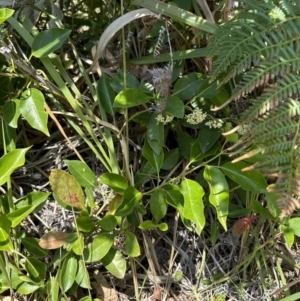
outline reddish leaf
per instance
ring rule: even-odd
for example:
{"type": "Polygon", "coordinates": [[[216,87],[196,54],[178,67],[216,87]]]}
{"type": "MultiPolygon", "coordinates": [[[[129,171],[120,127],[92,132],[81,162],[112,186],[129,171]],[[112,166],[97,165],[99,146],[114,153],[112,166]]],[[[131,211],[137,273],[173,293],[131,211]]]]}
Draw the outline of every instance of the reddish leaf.
{"type": "Polygon", "coordinates": [[[240,219],[234,223],[233,227],[232,228],[232,234],[235,236],[239,236],[245,232],[250,226],[258,217],[256,216],[254,217],[247,217],[240,219]]]}
{"type": "Polygon", "coordinates": [[[84,209],[84,205],[85,197],[81,187],[74,177],[66,172],[57,169],[53,169],[50,174],[49,179],[50,184],[53,191],[61,201],[67,205],[81,209],[84,209]]]}

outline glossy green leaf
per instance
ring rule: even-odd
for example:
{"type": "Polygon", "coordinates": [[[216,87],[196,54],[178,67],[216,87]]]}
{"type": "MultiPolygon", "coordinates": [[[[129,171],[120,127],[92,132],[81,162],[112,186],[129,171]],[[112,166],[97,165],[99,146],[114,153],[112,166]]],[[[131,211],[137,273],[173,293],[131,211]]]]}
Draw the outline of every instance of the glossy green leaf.
{"type": "Polygon", "coordinates": [[[137,257],[140,256],[141,253],[140,248],[138,241],[136,237],[132,232],[126,231],[125,234],[125,250],[128,255],[133,258],[133,257],[137,257]]]}
{"type": "Polygon", "coordinates": [[[43,257],[47,255],[48,254],[48,250],[44,249],[39,246],[39,241],[37,238],[25,237],[23,238],[21,238],[21,242],[25,247],[30,254],[39,257],[43,257]]]}
{"type": "Polygon", "coordinates": [[[101,183],[105,184],[115,191],[116,193],[120,194],[124,194],[124,193],[128,186],[128,180],[124,177],[120,175],[113,173],[105,173],[101,175],[100,178],[101,183]]]}
{"type": "Polygon", "coordinates": [[[283,229],[283,234],[286,242],[289,248],[291,248],[294,243],[294,237],[295,239],[294,235],[295,236],[293,232],[293,230],[288,227],[284,226],[283,229]]]}
{"type": "Polygon", "coordinates": [[[145,94],[145,93],[138,89],[132,88],[126,88],[118,94],[115,98],[114,102],[113,107],[123,108],[127,108],[137,106],[146,103],[150,101],[151,97],[145,94]]]}
{"type": "Polygon", "coordinates": [[[89,212],[93,212],[96,206],[95,203],[95,199],[94,195],[93,188],[89,187],[85,187],[84,192],[86,196],[87,202],[87,207],[89,208],[89,212]]]}
{"type": "Polygon", "coordinates": [[[177,163],[179,159],[180,153],[178,148],[176,148],[169,151],[164,154],[164,159],[163,164],[161,168],[161,169],[168,170],[172,169],[177,163]]]}
{"type": "Polygon", "coordinates": [[[126,261],[121,252],[114,249],[110,249],[108,253],[101,261],[105,267],[111,274],[120,279],[123,279],[125,275],[126,269],[126,261]]]}
{"type": "Polygon", "coordinates": [[[178,97],[174,96],[169,96],[167,99],[166,108],[165,106],[164,112],[165,112],[175,117],[179,118],[183,118],[185,109],[183,101],[178,97]]]}
{"type": "Polygon", "coordinates": [[[174,185],[166,185],[161,189],[165,192],[166,196],[166,201],[167,203],[178,211],[183,218],[184,214],[184,198],[178,186],[174,185]]]}
{"type": "Polygon", "coordinates": [[[65,292],[69,290],[73,284],[75,280],[76,275],[78,266],[78,259],[73,255],[69,255],[64,259],[60,272],[60,283],[63,290],[65,292]]]}
{"type": "Polygon", "coordinates": [[[2,214],[0,216],[0,242],[3,243],[4,243],[9,239],[11,226],[11,222],[7,217],[6,215],[2,214]]]}
{"type": "Polygon", "coordinates": [[[84,260],[84,261],[89,263],[98,261],[102,259],[108,252],[113,244],[114,240],[114,235],[105,233],[99,233],[94,239],[92,243],[88,245],[83,254],[84,260]]]}
{"type": "Polygon", "coordinates": [[[102,74],[102,75],[97,82],[97,91],[99,100],[99,106],[103,107],[106,113],[111,114],[109,115],[113,116],[115,111],[113,107],[113,102],[115,97],[115,93],[110,85],[110,79],[104,74],[102,74]]]}
{"type": "Polygon", "coordinates": [[[78,270],[76,275],[75,280],[81,288],[91,289],[90,278],[88,271],[84,262],[80,259],[78,262],[78,270]]]}
{"type": "Polygon", "coordinates": [[[56,195],[64,204],[81,209],[84,209],[85,196],[80,185],[73,176],[66,172],[58,169],[53,169],[50,174],[49,179],[50,184],[53,191],[56,195]]]}
{"type": "Polygon", "coordinates": [[[4,23],[7,19],[13,15],[15,11],[11,9],[5,8],[1,8],[0,11],[0,24],[4,23]]]}
{"type": "Polygon", "coordinates": [[[117,220],[115,216],[111,215],[105,215],[98,223],[98,225],[105,231],[110,231],[114,230],[117,225],[117,220]]]}
{"type": "Polygon", "coordinates": [[[142,197],[142,193],[140,192],[135,188],[131,186],[130,186],[125,190],[122,203],[119,206],[116,211],[115,215],[118,216],[126,216],[134,209],[135,205],[142,197]]]}
{"type": "Polygon", "coordinates": [[[45,135],[50,136],[47,126],[48,124],[48,113],[46,112],[44,107],[45,103],[45,99],[43,93],[37,89],[31,88],[22,93],[20,101],[20,111],[23,117],[25,118],[32,128],[34,128],[44,133],[45,135]]]}
{"type": "Polygon", "coordinates": [[[299,237],[300,237],[300,218],[298,217],[294,218],[290,218],[288,221],[288,225],[289,229],[293,232],[293,234],[299,237]]]}
{"type": "Polygon", "coordinates": [[[34,209],[33,211],[41,209],[43,205],[44,205],[48,198],[51,193],[47,193],[39,191],[33,191],[29,193],[29,194],[22,198],[18,200],[15,204],[15,208],[18,209],[19,209],[25,206],[29,206],[30,205],[34,209]]]}
{"type": "Polygon", "coordinates": [[[27,257],[25,262],[25,266],[27,273],[28,271],[29,276],[33,281],[34,282],[38,283],[43,284],[44,279],[46,274],[47,266],[42,262],[33,257],[27,257]]]}
{"type": "Polygon", "coordinates": [[[71,34],[71,30],[64,29],[60,28],[50,28],[52,29],[45,30],[41,32],[36,36],[35,37],[32,44],[32,55],[38,58],[46,57],[47,56],[60,48],[69,36],[71,34]]]}
{"type": "MultiPolygon", "coordinates": [[[[156,154],[153,149],[150,145],[146,139],[144,146],[142,150],[142,155],[147,159],[149,163],[155,170],[158,173],[163,165],[164,155],[162,147],[160,147],[161,149],[159,153],[160,154],[156,154]]],[[[153,140],[152,142],[152,146],[154,144],[153,140]]]]}
{"type": "Polygon", "coordinates": [[[3,118],[6,123],[10,126],[14,128],[17,128],[18,126],[18,120],[21,113],[20,110],[20,100],[16,99],[12,99],[14,100],[8,101],[6,102],[3,107],[3,118]]]}
{"type": "Polygon", "coordinates": [[[199,75],[195,73],[190,73],[190,74],[182,76],[176,83],[174,87],[174,90],[172,95],[184,100],[189,99],[193,97],[197,94],[203,80],[202,78],[199,78],[199,75]]]}
{"type": "Polygon", "coordinates": [[[185,179],[180,186],[180,191],[184,198],[184,217],[189,220],[195,223],[197,233],[199,236],[205,225],[204,207],[202,199],[205,193],[202,187],[195,181],[189,179],[185,179]]]}
{"type": "Polygon", "coordinates": [[[164,127],[163,123],[157,121],[156,116],[157,118],[157,114],[152,114],[146,126],[147,127],[146,136],[148,141],[150,145],[156,153],[157,154],[159,153],[161,149],[164,145],[165,138],[164,127]],[[151,142],[153,141],[157,141],[158,145],[156,150],[156,148],[151,146],[151,142]]]}
{"type": "Polygon", "coordinates": [[[194,139],[189,135],[183,131],[179,130],[177,130],[177,140],[179,147],[179,148],[181,154],[185,159],[189,159],[190,157],[191,148],[193,144],[195,139],[194,139]]]}
{"type": "Polygon", "coordinates": [[[90,187],[95,188],[97,185],[97,179],[95,175],[86,163],[76,160],[64,160],[64,161],[68,166],[70,172],[82,187],[90,187]]]}
{"type": "Polygon", "coordinates": [[[216,210],[218,219],[226,232],[227,230],[227,225],[226,223],[228,214],[229,198],[229,188],[226,179],[224,175],[220,169],[212,166],[206,165],[204,172],[204,179],[208,182],[210,190],[209,199],[210,203],[214,206],[215,210],[216,210]]]}
{"type": "Polygon", "coordinates": [[[7,215],[7,217],[11,222],[11,227],[14,228],[22,222],[30,213],[34,211],[35,207],[30,205],[29,206],[25,206],[13,211],[7,215]]]}
{"type": "MultiPolygon", "coordinates": [[[[119,72],[115,74],[110,82],[110,85],[115,92],[118,93],[125,89],[124,83],[125,81],[123,72],[119,72]]],[[[127,73],[126,76],[126,81],[127,87],[125,88],[134,88],[138,89],[140,85],[140,83],[138,79],[132,75],[127,73]]]]}
{"type": "Polygon", "coordinates": [[[156,223],[157,223],[166,215],[167,211],[167,207],[166,198],[167,198],[166,193],[162,190],[156,190],[151,194],[150,201],[150,210],[152,214],[155,219],[156,223]]]}
{"type": "Polygon", "coordinates": [[[0,186],[7,182],[11,174],[19,167],[25,164],[25,155],[29,148],[25,148],[23,149],[16,149],[8,153],[0,158],[0,186]]]}
{"type": "MultiPolygon", "coordinates": [[[[15,289],[19,294],[23,295],[27,295],[32,293],[38,289],[39,287],[39,285],[37,285],[28,277],[18,271],[16,267],[10,266],[10,277],[13,289],[15,289]]],[[[6,284],[1,281],[1,285],[5,285],[6,284]]]]}
{"type": "Polygon", "coordinates": [[[267,184],[265,179],[262,174],[258,171],[250,171],[242,172],[241,170],[246,167],[250,165],[248,163],[242,162],[232,163],[228,162],[220,166],[220,167],[225,174],[232,180],[238,184],[245,190],[247,190],[256,193],[265,193],[266,191],[267,184]]]}
{"type": "Polygon", "coordinates": [[[94,222],[90,216],[81,216],[76,219],[77,226],[79,231],[88,232],[90,232],[94,227],[94,222]]]}
{"type": "Polygon", "coordinates": [[[209,150],[211,149],[213,145],[214,145],[221,135],[222,131],[219,129],[213,129],[215,128],[209,129],[211,128],[204,126],[206,127],[201,128],[199,134],[199,144],[202,154],[204,154],[209,150]]]}
{"type": "Polygon", "coordinates": [[[59,292],[59,283],[56,278],[50,276],[50,280],[47,283],[47,290],[49,301],[55,301],[59,300],[58,296],[59,292]]]}
{"type": "Polygon", "coordinates": [[[85,244],[83,235],[81,234],[79,234],[79,235],[75,241],[73,243],[72,248],[73,252],[77,255],[80,255],[80,257],[83,253],[85,244]]]}

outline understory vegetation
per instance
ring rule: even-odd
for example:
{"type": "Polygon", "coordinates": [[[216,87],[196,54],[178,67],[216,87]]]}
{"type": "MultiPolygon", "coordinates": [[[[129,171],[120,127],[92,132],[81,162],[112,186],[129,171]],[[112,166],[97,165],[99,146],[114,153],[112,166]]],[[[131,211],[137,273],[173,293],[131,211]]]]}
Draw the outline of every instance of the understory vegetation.
{"type": "Polygon", "coordinates": [[[78,300],[82,301],[103,300],[216,300],[276,300],[287,301],[300,300],[299,255],[300,219],[298,210],[300,193],[300,130],[299,126],[300,106],[300,2],[296,0],[250,0],[244,1],[188,0],[158,1],[154,0],[84,1],[12,1],[0,0],[0,258],[0,296],[12,300],[78,300]]]}

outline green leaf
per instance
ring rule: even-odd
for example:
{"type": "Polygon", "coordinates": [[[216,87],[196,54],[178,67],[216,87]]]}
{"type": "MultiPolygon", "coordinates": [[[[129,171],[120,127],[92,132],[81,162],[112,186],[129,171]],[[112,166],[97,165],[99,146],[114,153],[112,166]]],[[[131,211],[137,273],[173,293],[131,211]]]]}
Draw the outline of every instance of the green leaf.
{"type": "Polygon", "coordinates": [[[176,209],[180,214],[182,218],[184,215],[184,198],[178,186],[174,185],[165,185],[162,189],[166,194],[166,202],[171,206],[176,209]]]}
{"type": "Polygon", "coordinates": [[[48,115],[44,108],[45,103],[45,99],[43,93],[38,90],[34,88],[30,88],[22,93],[20,101],[20,111],[23,117],[25,118],[32,128],[34,128],[44,133],[45,135],[50,136],[47,126],[48,122],[48,115]]]}
{"type": "Polygon", "coordinates": [[[28,273],[30,278],[35,282],[41,284],[43,284],[46,273],[47,267],[44,263],[40,261],[35,258],[31,257],[27,257],[25,262],[25,266],[26,270],[28,273]]]}
{"type": "Polygon", "coordinates": [[[28,215],[34,211],[35,207],[30,205],[29,206],[25,206],[13,211],[7,215],[7,217],[11,222],[11,227],[14,228],[22,222],[28,215]]]}
{"type": "Polygon", "coordinates": [[[13,15],[15,11],[11,9],[5,8],[1,8],[0,11],[0,24],[4,23],[7,19],[13,15]]]}
{"type": "Polygon", "coordinates": [[[68,166],[70,172],[82,187],[90,187],[95,188],[97,185],[97,179],[95,175],[86,163],[76,160],[64,160],[64,161],[68,166]]]}
{"type": "Polygon", "coordinates": [[[95,237],[93,242],[86,247],[83,253],[84,261],[89,263],[98,261],[102,259],[108,252],[113,244],[115,235],[104,233],[100,233],[95,237]]]}
{"type": "Polygon", "coordinates": [[[114,230],[117,225],[117,220],[115,216],[111,215],[106,215],[98,222],[99,226],[105,231],[110,231],[114,230]]]}
{"type": "Polygon", "coordinates": [[[115,191],[116,193],[120,194],[124,194],[124,193],[128,186],[128,180],[124,177],[120,175],[113,173],[105,173],[101,175],[100,178],[101,183],[105,184],[115,191]]]}
{"type": "Polygon", "coordinates": [[[228,162],[220,166],[220,167],[225,174],[232,180],[237,183],[245,190],[247,190],[256,193],[265,193],[266,191],[267,184],[265,179],[262,174],[258,171],[250,171],[242,172],[241,170],[246,167],[250,165],[248,163],[242,162],[232,163],[228,162]]]}
{"type": "Polygon", "coordinates": [[[179,150],[180,149],[176,148],[169,151],[164,154],[164,159],[163,164],[161,168],[161,169],[168,170],[173,169],[171,168],[175,167],[175,166],[179,159],[180,153],[179,155],[179,150]]]}
{"type": "Polygon", "coordinates": [[[99,106],[103,107],[106,113],[111,114],[109,115],[114,116],[115,111],[113,107],[113,101],[115,97],[115,93],[110,85],[110,79],[104,74],[102,74],[102,75],[97,82],[97,91],[99,99],[99,106]]]}
{"type": "Polygon", "coordinates": [[[3,107],[3,118],[6,123],[10,126],[14,128],[17,128],[18,126],[18,119],[21,113],[20,110],[20,100],[16,99],[12,99],[14,100],[8,101],[6,102],[3,107]]]}
{"type": "Polygon", "coordinates": [[[77,226],[79,231],[88,232],[89,232],[94,229],[94,223],[90,216],[81,216],[76,219],[77,226]]]}
{"type": "Polygon", "coordinates": [[[57,278],[51,277],[50,276],[50,280],[47,283],[47,290],[49,301],[56,301],[60,299],[58,297],[59,293],[59,281],[58,283],[57,278]]]}
{"type": "Polygon", "coordinates": [[[151,147],[151,142],[153,141],[157,141],[158,143],[157,149],[155,148],[152,149],[158,154],[165,143],[165,138],[164,127],[163,123],[157,121],[156,116],[157,118],[157,114],[152,114],[146,126],[147,127],[146,136],[148,141],[151,147]]]}
{"type": "Polygon", "coordinates": [[[47,255],[48,254],[48,250],[44,249],[39,246],[39,240],[36,238],[24,237],[26,238],[21,238],[21,242],[25,247],[30,254],[40,257],[43,257],[47,255]]]}
{"type": "Polygon", "coordinates": [[[297,218],[290,218],[288,221],[288,227],[293,233],[295,235],[299,237],[300,237],[300,219],[299,217],[297,218]]]}
{"type": "Polygon", "coordinates": [[[130,186],[125,190],[122,203],[120,204],[115,213],[116,216],[126,216],[134,209],[135,205],[142,197],[142,193],[138,191],[135,187],[130,186]]]}
{"type": "Polygon", "coordinates": [[[75,241],[73,242],[72,247],[73,252],[77,255],[82,256],[85,244],[83,235],[81,234],[79,234],[79,235],[75,241]]]}
{"type": "Polygon", "coordinates": [[[199,140],[198,138],[200,148],[202,153],[203,154],[204,154],[209,150],[211,149],[213,145],[214,145],[221,135],[222,131],[219,129],[213,129],[215,128],[209,129],[211,128],[204,126],[206,127],[201,128],[199,134],[199,140]]]}
{"type": "MultiPolygon", "coordinates": [[[[125,81],[123,72],[120,72],[115,74],[110,82],[110,85],[115,92],[118,93],[125,89],[124,83],[125,81]]],[[[140,85],[140,83],[138,79],[132,75],[127,73],[126,76],[126,81],[127,87],[125,88],[134,88],[138,89],[140,85]]]]}
{"type": "Polygon", "coordinates": [[[15,271],[11,274],[11,279],[13,284],[13,288],[21,295],[27,295],[31,294],[35,291],[41,287],[37,285],[31,281],[30,280],[29,278],[24,276],[24,275],[15,271]],[[23,280],[27,278],[28,280],[29,281],[25,281],[23,280]]]}
{"type": "Polygon", "coordinates": [[[75,280],[81,288],[91,289],[90,281],[90,277],[84,262],[80,259],[79,258],[78,265],[78,270],[76,275],[75,280]]]}
{"type": "Polygon", "coordinates": [[[162,190],[156,190],[151,194],[150,201],[150,210],[155,219],[156,223],[157,223],[166,215],[167,211],[167,207],[166,198],[167,198],[166,193],[162,190]]]}
{"type": "Polygon", "coordinates": [[[126,108],[137,106],[146,103],[150,101],[151,97],[145,94],[145,93],[138,89],[132,88],[126,88],[118,94],[115,98],[114,102],[113,107],[126,108]]]}
{"type": "Polygon", "coordinates": [[[11,174],[19,167],[25,164],[25,155],[29,148],[24,148],[26,149],[16,149],[6,154],[0,158],[0,186],[1,186],[8,181],[11,174]]]}
{"type": "Polygon", "coordinates": [[[286,242],[289,248],[291,248],[294,242],[294,234],[292,230],[293,229],[291,229],[287,226],[283,226],[283,234],[286,242]]]}
{"type": "Polygon", "coordinates": [[[204,179],[208,182],[210,189],[209,200],[216,210],[218,219],[226,232],[227,230],[227,225],[226,223],[228,214],[229,198],[229,188],[226,180],[224,175],[219,168],[214,167],[206,165],[204,172],[204,179]]]}
{"type": "Polygon", "coordinates": [[[125,275],[126,269],[126,261],[121,252],[114,249],[110,249],[108,253],[101,261],[105,267],[111,274],[120,279],[123,279],[125,275]]]}
{"type": "Polygon", "coordinates": [[[183,131],[179,130],[177,130],[177,140],[179,147],[180,152],[185,159],[189,159],[190,158],[191,148],[193,144],[195,139],[194,139],[189,135],[183,131]]]}
{"type": "Polygon", "coordinates": [[[73,284],[75,280],[76,275],[78,266],[78,259],[73,255],[69,255],[64,259],[63,264],[60,271],[60,283],[63,290],[65,292],[69,290],[73,284]]]}
{"type": "Polygon", "coordinates": [[[176,82],[172,96],[175,96],[181,99],[190,99],[196,95],[197,94],[203,80],[203,78],[199,78],[199,75],[195,73],[191,73],[182,77],[176,82]]]}
{"type": "Polygon", "coordinates": [[[138,241],[136,237],[132,232],[126,231],[125,234],[125,250],[128,255],[133,258],[136,257],[140,256],[141,252],[140,251],[140,247],[138,241]]]}
{"type": "MultiPolygon", "coordinates": [[[[160,154],[155,153],[153,149],[150,145],[148,141],[149,140],[145,140],[143,149],[142,150],[142,154],[148,161],[150,165],[154,168],[157,173],[159,172],[163,163],[164,157],[164,155],[162,147],[159,148],[161,149],[159,153],[160,154]]],[[[152,145],[153,147],[154,143],[152,140],[152,145]]]]}
{"type": "Polygon", "coordinates": [[[73,176],[64,171],[56,169],[52,169],[50,174],[49,179],[50,184],[53,191],[56,195],[64,204],[81,209],[84,209],[85,196],[80,185],[73,176]]]}
{"type": "Polygon", "coordinates": [[[178,97],[174,96],[169,96],[167,99],[166,108],[165,106],[164,112],[165,112],[175,117],[179,118],[183,118],[185,109],[183,101],[178,97]]]}
{"type": "Polygon", "coordinates": [[[71,33],[71,30],[64,29],[60,28],[50,28],[52,29],[45,30],[39,33],[34,39],[32,45],[32,55],[38,58],[46,57],[47,56],[60,48],[71,33]]]}
{"type": "Polygon", "coordinates": [[[18,200],[15,204],[15,208],[18,209],[19,209],[25,206],[29,206],[30,205],[34,209],[33,211],[41,209],[43,205],[44,205],[48,198],[51,193],[47,193],[38,191],[33,191],[29,193],[29,194],[22,198],[18,200]]]}
{"type": "Polygon", "coordinates": [[[205,193],[203,189],[196,181],[185,179],[180,186],[180,191],[184,197],[184,217],[189,220],[195,223],[197,233],[199,236],[205,225],[204,207],[202,199],[205,193]]]}
{"type": "Polygon", "coordinates": [[[7,216],[3,214],[1,215],[0,216],[0,242],[6,242],[9,238],[10,234],[11,222],[7,217],[7,216]]]}
{"type": "Polygon", "coordinates": [[[140,229],[143,230],[148,230],[157,229],[157,228],[161,231],[167,231],[168,229],[168,225],[165,223],[155,224],[151,221],[150,220],[146,220],[142,222],[139,226],[140,229]]]}

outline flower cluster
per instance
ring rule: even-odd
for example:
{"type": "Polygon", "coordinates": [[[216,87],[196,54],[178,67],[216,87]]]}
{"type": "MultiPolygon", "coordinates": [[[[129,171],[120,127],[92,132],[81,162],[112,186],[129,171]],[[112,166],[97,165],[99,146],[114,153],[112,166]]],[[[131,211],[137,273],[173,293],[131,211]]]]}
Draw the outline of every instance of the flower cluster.
{"type": "Polygon", "coordinates": [[[240,135],[243,135],[249,131],[252,127],[252,125],[250,124],[245,124],[241,126],[237,131],[240,135]]]}
{"type": "Polygon", "coordinates": [[[204,124],[210,128],[221,128],[223,125],[224,121],[221,119],[215,119],[208,121],[204,124]]]}
{"type": "Polygon", "coordinates": [[[171,122],[172,121],[174,116],[168,115],[165,116],[160,113],[160,114],[157,115],[156,120],[159,122],[163,123],[165,125],[171,122]]]}
{"type": "Polygon", "coordinates": [[[207,113],[203,112],[202,109],[196,108],[192,113],[185,115],[185,117],[188,123],[191,124],[195,125],[201,123],[207,117],[207,113]]]}

